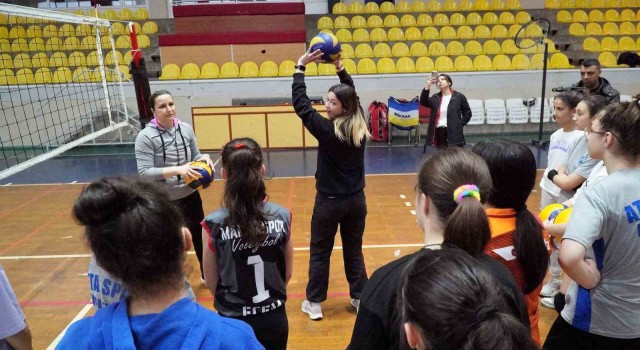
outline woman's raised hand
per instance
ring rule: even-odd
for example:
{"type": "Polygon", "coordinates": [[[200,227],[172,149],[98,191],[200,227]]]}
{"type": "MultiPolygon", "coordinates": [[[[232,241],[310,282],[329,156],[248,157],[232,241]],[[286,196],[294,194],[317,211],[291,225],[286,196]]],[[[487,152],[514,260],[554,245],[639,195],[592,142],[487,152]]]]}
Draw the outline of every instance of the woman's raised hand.
{"type": "Polygon", "coordinates": [[[305,66],[309,63],[314,62],[319,63],[317,62],[322,62],[321,57],[323,53],[321,50],[316,50],[312,52],[310,47],[309,50],[299,58],[298,63],[298,65],[302,65],[305,66]]]}

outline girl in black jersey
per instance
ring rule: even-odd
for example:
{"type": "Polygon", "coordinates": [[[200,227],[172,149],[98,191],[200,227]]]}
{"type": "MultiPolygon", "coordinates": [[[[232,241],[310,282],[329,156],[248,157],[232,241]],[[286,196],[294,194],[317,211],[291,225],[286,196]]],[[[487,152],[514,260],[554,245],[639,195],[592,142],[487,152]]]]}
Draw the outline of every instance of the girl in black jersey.
{"type": "Polygon", "coordinates": [[[203,256],[206,285],[215,297],[214,306],[221,315],[242,320],[251,325],[258,339],[266,349],[286,349],[288,336],[288,323],[285,306],[287,296],[286,286],[292,274],[293,248],[291,238],[291,214],[289,210],[269,201],[263,179],[265,171],[262,152],[258,144],[251,138],[238,138],[227,143],[222,150],[222,178],[226,180],[222,207],[206,216],[202,224],[206,231],[203,235],[204,252],[203,256]]]}
{"type": "Polygon", "coordinates": [[[316,195],[311,225],[309,280],[306,290],[306,299],[302,304],[302,310],[314,320],[323,318],[320,303],[326,300],[328,285],[330,259],[338,226],[340,224],[345,272],[349,284],[351,303],[357,310],[359,306],[360,295],[367,280],[367,276],[362,251],[362,239],[367,211],[366,200],[364,192],[364,150],[367,141],[370,137],[352,78],[347,72],[339,59],[333,62],[341,82],[329,89],[326,106],[328,119],[319,114],[313,107],[307,95],[304,80],[305,66],[311,62],[319,62],[322,51],[307,52],[299,58],[293,78],[292,97],[295,110],[307,129],[319,141],[316,177],[316,195]]]}

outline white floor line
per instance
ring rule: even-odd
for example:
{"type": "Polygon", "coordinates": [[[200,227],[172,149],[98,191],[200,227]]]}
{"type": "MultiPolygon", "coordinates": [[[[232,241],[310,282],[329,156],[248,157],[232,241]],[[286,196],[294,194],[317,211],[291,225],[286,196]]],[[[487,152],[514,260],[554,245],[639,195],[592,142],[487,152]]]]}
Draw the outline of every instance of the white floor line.
{"type": "Polygon", "coordinates": [[[405,202],[405,206],[410,207],[413,205],[409,202],[405,202]]]}
{"type": "Polygon", "coordinates": [[[416,215],[416,211],[414,210],[410,210],[410,213],[415,216],[416,215]]]}
{"type": "Polygon", "coordinates": [[[83,318],[89,311],[93,306],[92,304],[88,304],[83,307],[83,308],[74,318],[65,328],[54,340],[47,348],[47,350],[54,350],[65,334],[69,326],[75,322],[83,318]]]}
{"type": "Polygon", "coordinates": [[[406,199],[406,196],[403,194],[401,194],[400,197],[402,199],[406,199]]]}

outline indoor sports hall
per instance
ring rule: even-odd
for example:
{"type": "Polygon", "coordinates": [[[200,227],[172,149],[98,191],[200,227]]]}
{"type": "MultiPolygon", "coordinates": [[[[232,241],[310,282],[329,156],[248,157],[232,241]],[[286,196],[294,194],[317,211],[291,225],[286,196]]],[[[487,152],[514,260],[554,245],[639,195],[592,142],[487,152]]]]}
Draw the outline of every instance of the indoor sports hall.
{"type": "MultiPolygon", "coordinates": [[[[579,67],[586,58],[598,58],[603,75],[626,101],[638,93],[639,70],[617,60],[621,52],[640,52],[640,0],[416,0],[385,2],[354,0],[255,1],[200,0],[32,0],[0,2],[0,260],[30,328],[35,349],[54,349],[72,322],[94,314],[87,269],[91,255],[82,228],[72,219],[71,207],[86,184],[108,175],[138,175],[133,141],[151,116],[144,89],[169,91],[174,97],[178,119],[192,126],[201,151],[218,160],[222,145],[236,137],[252,137],[265,151],[268,198],[293,212],[294,270],[287,292],[286,308],[290,326],[288,349],[345,349],[350,341],[356,313],[351,304],[342,257],[342,244],[338,236],[331,258],[328,299],[322,304],[324,319],[315,322],[300,310],[308,280],[310,224],[314,203],[318,141],[304,127],[291,105],[291,86],[297,58],[305,52],[311,39],[320,32],[332,33],[341,42],[343,66],[352,76],[365,113],[372,102],[417,98],[433,71],[450,74],[455,89],[466,95],[474,116],[464,129],[467,148],[484,139],[501,138],[520,141],[530,147],[538,164],[536,186],[527,200],[527,208],[538,215],[540,202],[540,180],[547,165],[549,136],[558,129],[552,117],[553,96],[581,80],[579,67]]],[[[362,246],[368,275],[389,262],[419,250],[425,243],[415,220],[416,173],[424,160],[438,150],[425,142],[429,117],[418,110],[409,125],[388,124],[389,139],[369,142],[365,150],[367,218],[362,246]]],[[[318,111],[326,114],[327,89],[338,83],[332,64],[313,64],[306,67],[308,93],[318,111]]],[[[191,250],[185,263],[188,279],[200,304],[213,311],[213,297],[200,278],[196,256],[191,250]]],[[[200,191],[205,214],[221,207],[223,183],[218,165],[212,186],[200,191]]],[[[540,306],[540,332],[543,342],[558,313],[540,306]]]]}

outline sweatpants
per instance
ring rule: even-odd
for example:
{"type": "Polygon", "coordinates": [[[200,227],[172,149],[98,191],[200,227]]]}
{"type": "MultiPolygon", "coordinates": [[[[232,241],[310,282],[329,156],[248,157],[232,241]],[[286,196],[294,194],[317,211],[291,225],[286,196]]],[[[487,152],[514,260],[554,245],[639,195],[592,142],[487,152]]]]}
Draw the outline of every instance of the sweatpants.
{"type": "Polygon", "coordinates": [[[198,190],[193,192],[193,193],[186,197],[173,201],[180,209],[183,215],[185,222],[185,224],[191,233],[195,252],[200,265],[199,268],[201,273],[201,277],[203,277],[202,264],[202,254],[203,250],[202,239],[202,229],[201,222],[204,218],[204,214],[201,197],[198,190]]]}

